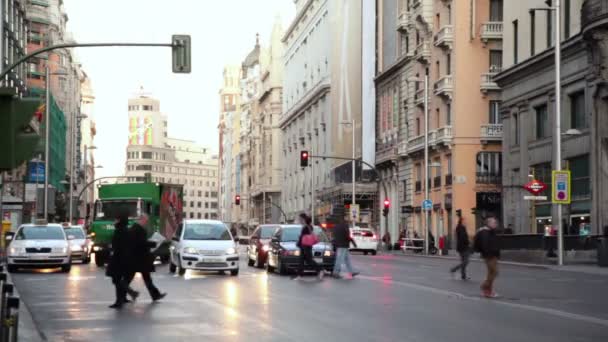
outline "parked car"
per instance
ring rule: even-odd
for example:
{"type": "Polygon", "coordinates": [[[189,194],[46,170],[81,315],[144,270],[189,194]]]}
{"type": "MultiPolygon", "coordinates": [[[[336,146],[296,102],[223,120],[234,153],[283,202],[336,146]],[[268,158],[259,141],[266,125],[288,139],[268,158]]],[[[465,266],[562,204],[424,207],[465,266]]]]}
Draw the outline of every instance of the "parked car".
{"type": "Polygon", "coordinates": [[[50,224],[43,220],[38,220],[34,223],[21,225],[18,229],[12,240],[8,249],[7,266],[9,272],[14,272],[21,268],[61,268],[62,272],[68,273],[71,269],[71,250],[68,238],[61,224],[50,224]]]}
{"type": "Polygon", "coordinates": [[[248,263],[249,266],[255,266],[261,269],[265,265],[268,254],[270,241],[273,234],[279,227],[279,225],[266,224],[258,226],[250,237],[247,249],[248,263]]]}
{"type": "Polygon", "coordinates": [[[229,270],[232,276],[238,275],[239,271],[239,257],[237,249],[237,245],[227,226],[220,221],[212,220],[185,220],[178,227],[171,243],[170,252],[170,272],[177,272],[181,275],[185,274],[187,269],[202,271],[218,271],[222,273],[229,270]]]}
{"type": "Polygon", "coordinates": [[[78,225],[71,225],[68,223],[64,223],[63,225],[65,233],[67,236],[70,244],[71,254],[71,259],[72,261],[76,260],[80,261],[84,264],[90,263],[91,259],[90,241],[88,239],[82,226],[78,225]]]}
{"type": "MultiPolygon", "coordinates": [[[[267,272],[272,272],[277,271],[281,274],[285,274],[290,270],[297,269],[300,261],[300,250],[296,245],[302,229],[302,225],[279,225],[272,237],[270,242],[266,266],[267,272]]],[[[335,263],[335,254],[332,245],[326,235],[320,227],[314,226],[314,233],[318,236],[319,242],[313,246],[313,256],[316,262],[322,265],[323,268],[332,271],[335,263]]]]}
{"type": "Polygon", "coordinates": [[[378,243],[378,239],[374,231],[368,228],[362,228],[356,227],[350,230],[350,233],[357,246],[355,248],[352,244],[349,250],[354,251],[362,251],[366,256],[369,252],[373,255],[377,254],[378,243]]]}

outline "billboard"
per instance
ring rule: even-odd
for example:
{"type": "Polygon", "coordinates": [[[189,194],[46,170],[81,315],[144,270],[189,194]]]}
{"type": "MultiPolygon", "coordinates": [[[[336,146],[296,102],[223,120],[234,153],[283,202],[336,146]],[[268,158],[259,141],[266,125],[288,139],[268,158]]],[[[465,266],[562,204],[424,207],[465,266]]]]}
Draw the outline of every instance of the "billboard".
{"type": "Polygon", "coordinates": [[[33,161],[28,163],[27,182],[32,183],[43,183],[45,178],[45,166],[44,162],[33,162],[33,161]]]}
{"type": "Polygon", "coordinates": [[[129,145],[153,145],[153,120],[151,115],[132,115],[129,119],[129,145]]]}

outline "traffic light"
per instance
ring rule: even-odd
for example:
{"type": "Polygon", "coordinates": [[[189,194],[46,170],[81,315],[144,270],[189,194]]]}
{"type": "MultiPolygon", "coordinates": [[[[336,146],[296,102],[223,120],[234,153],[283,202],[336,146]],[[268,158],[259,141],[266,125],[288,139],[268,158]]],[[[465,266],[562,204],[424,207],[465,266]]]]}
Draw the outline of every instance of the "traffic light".
{"type": "Polygon", "coordinates": [[[44,107],[40,105],[40,99],[36,98],[18,98],[13,91],[5,90],[0,95],[0,146],[2,146],[2,153],[0,153],[0,170],[10,170],[20,165],[25,161],[31,158],[36,149],[41,136],[41,121],[44,111],[44,107]]]}
{"type": "Polygon", "coordinates": [[[387,216],[389,212],[390,204],[390,203],[389,199],[385,199],[384,201],[383,216],[387,216]]]}
{"type": "Polygon", "coordinates": [[[308,151],[301,151],[300,154],[300,163],[301,167],[307,167],[309,162],[309,155],[308,151]]]}
{"type": "Polygon", "coordinates": [[[174,73],[191,73],[191,39],[190,35],[172,35],[172,69],[174,73]]]}
{"type": "Polygon", "coordinates": [[[235,205],[240,205],[241,198],[240,195],[236,195],[235,198],[235,205]]]}

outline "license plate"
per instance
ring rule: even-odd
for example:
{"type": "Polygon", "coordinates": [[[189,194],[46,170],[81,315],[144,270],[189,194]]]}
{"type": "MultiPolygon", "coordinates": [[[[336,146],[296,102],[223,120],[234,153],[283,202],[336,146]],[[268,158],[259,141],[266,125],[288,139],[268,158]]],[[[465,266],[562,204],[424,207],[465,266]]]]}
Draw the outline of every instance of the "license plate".
{"type": "Polygon", "coordinates": [[[317,263],[323,263],[323,259],[321,258],[314,258],[314,261],[317,263]]]}
{"type": "Polygon", "coordinates": [[[202,259],[202,262],[205,263],[215,263],[219,261],[216,259],[202,259]]]}
{"type": "Polygon", "coordinates": [[[37,260],[47,259],[48,257],[48,255],[32,255],[31,258],[37,260]]]}

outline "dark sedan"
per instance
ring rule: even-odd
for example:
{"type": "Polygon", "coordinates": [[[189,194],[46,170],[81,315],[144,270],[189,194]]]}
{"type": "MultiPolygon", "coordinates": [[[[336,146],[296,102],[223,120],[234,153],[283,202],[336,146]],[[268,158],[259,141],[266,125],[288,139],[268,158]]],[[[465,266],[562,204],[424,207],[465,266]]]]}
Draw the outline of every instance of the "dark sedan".
{"type": "MultiPolygon", "coordinates": [[[[271,239],[266,266],[267,272],[272,272],[277,271],[281,274],[286,274],[288,271],[297,269],[300,262],[300,250],[296,245],[299,238],[302,227],[301,225],[280,225],[273,235],[271,239]]],[[[313,246],[313,254],[314,260],[326,270],[332,271],[335,263],[335,255],[333,247],[324,231],[319,227],[315,225],[314,232],[318,236],[319,242],[313,246]]],[[[306,269],[311,269],[308,264],[306,269]]]]}
{"type": "Polygon", "coordinates": [[[268,254],[270,240],[274,233],[279,227],[279,225],[260,225],[253,233],[250,238],[247,250],[248,260],[248,266],[256,266],[260,268],[264,267],[268,254]]]}

